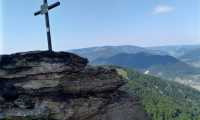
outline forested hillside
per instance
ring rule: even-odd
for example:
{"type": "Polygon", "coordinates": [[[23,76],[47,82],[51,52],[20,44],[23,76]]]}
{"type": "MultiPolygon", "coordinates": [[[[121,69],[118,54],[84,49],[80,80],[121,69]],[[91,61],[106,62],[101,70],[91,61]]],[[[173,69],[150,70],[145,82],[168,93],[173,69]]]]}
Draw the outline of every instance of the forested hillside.
{"type": "Polygon", "coordinates": [[[163,80],[159,78],[147,75],[144,75],[134,71],[130,70],[126,70],[124,71],[120,70],[120,72],[124,75],[128,77],[129,81],[129,82],[125,89],[130,93],[139,96],[147,112],[152,116],[153,120],[200,120],[200,92],[197,91],[189,87],[170,81],[163,80]]]}

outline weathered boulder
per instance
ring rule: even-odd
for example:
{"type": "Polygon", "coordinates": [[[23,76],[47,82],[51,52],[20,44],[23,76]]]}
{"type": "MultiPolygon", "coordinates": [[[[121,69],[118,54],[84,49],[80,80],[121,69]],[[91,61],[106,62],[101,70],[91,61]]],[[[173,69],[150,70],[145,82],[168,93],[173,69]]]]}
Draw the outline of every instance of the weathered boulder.
{"type": "Polygon", "coordinates": [[[56,52],[51,53],[47,52],[30,52],[26,53],[19,53],[10,55],[2,56],[0,63],[0,120],[72,120],[149,120],[149,119],[136,97],[129,95],[125,92],[120,91],[120,87],[124,85],[127,81],[124,77],[120,75],[118,71],[113,68],[96,66],[87,66],[87,59],[78,56],[70,53],[60,52],[56,53],[56,52]]]}

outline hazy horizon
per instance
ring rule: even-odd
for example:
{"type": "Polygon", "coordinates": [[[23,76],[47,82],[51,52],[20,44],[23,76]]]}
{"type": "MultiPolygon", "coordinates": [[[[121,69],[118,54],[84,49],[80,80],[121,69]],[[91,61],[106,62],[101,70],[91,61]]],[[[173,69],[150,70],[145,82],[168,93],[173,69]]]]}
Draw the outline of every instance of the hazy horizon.
{"type": "MultiPolygon", "coordinates": [[[[91,47],[100,46],[110,46],[131,45],[144,47],[157,46],[180,45],[200,45],[200,1],[196,0],[176,0],[172,1],[156,0],[112,0],[108,1],[104,0],[100,1],[85,0],[87,1],[75,0],[60,0],[61,6],[50,11],[50,17],[52,37],[53,46],[54,50],[58,51],[91,47]]],[[[46,33],[44,21],[44,16],[34,16],[33,13],[40,9],[40,5],[42,4],[42,0],[35,1],[19,0],[17,2],[13,2],[13,0],[0,1],[1,10],[0,15],[0,54],[14,53],[24,51],[43,50],[47,50],[46,33]]],[[[56,0],[49,0],[49,4],[58,1],[56,0]]]]}

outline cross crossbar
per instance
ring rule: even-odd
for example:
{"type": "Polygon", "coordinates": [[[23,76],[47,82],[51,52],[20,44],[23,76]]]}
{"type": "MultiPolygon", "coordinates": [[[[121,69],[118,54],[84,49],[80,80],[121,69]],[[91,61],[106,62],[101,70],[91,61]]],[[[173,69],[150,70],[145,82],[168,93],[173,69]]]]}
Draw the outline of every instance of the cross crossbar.
{"type": "MultiPolygon", "coordinates": [[[[57,2],[53,4],[49,6],[48,5],[48,10],[50,10],[60,5],[60,2],[57,2]]],[[[35,16],[42,14],[42,10],[38,10],[40,11],[34,13],[35,16]]]]}

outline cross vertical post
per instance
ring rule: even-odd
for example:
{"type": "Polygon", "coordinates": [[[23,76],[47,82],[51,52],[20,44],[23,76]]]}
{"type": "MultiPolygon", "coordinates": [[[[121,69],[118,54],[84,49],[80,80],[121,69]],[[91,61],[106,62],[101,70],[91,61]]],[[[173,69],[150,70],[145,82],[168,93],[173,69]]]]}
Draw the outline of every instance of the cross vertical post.
{"type": "Polygon", "coordinates": [[[40,14],[43,15],[45,15],[45,22],[46,26],[47,38],[48,45],[48,49],[51,53],[53,51],[52,48],[51,34],[50,30],[50,26],[49,15],[48,11],[60,5],[60,2],[57,2],[49,6],[48,3],[48,1],[47,0],[43,0],[43,5],[41,5],[41,10],[37,12],[36,11],[34,15],[36,16],[40,14]]]}
{"type": "MultiPolygon", "coordinates": [[[[52,48],[51,35],[50,29],[49,16],[48,11],[47,13],[46,11],[45,16],[46,30],[47,34],[48,48],[50,52],[52,52],[52,48]]],[[[47,0],[42,0],[44,1],[44,5],[48,5],[48,4],[47,0]]]]}

